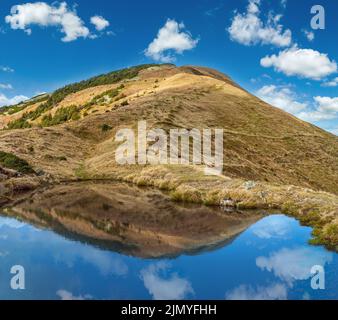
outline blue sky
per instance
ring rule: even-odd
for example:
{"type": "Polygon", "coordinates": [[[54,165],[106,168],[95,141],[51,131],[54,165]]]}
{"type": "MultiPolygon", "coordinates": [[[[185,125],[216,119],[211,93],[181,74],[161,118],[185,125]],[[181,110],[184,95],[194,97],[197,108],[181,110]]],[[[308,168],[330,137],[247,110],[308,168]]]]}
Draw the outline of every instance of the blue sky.
{"type": "Polygon", "coordinates": [[[138,1],[134,0],[114,1],[103,0],[89,1],[82,0],[61,2],[47,1],[43,2],[10,0],[0,0],[0,106],[19,100],[21,96],[30,97],[42,92],[49,92],[65,84],[87,78],[94,75],[120,68],[145,63],[171,61],[178,65],[192,64],[213,67],[229,75],[243,87],[266,101],[338,135],[338,83],[337,62],[338,2],[333,0],[204,0],[138,1]],[[311,9],[317,3],[325,9],[325,30],[313,30],[310,23],[312,18],[311,9]]]}

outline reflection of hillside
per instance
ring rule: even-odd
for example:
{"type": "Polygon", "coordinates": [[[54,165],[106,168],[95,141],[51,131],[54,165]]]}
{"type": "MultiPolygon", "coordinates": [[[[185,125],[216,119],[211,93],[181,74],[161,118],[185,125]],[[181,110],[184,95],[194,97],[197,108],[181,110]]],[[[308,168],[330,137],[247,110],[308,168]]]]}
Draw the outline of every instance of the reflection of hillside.
{"type": "Polygon", "coordinates": [[[49,228],[65,237],[89,243],[126,254],[145,258],[169,256],[174,256],[184,253],[193,254],[201,250],[207,250],[224,245],[262,217],[258,214],[228,213],[201,206],[182,206],[171,201],[168,197],[157,191],[146,189],[141,189],[124,184],[86,183],[73,184],[57,186],[47,190],[38,192],[15,206],[11,210],[7,210],[8,214],[41,227],[49,228]]]}

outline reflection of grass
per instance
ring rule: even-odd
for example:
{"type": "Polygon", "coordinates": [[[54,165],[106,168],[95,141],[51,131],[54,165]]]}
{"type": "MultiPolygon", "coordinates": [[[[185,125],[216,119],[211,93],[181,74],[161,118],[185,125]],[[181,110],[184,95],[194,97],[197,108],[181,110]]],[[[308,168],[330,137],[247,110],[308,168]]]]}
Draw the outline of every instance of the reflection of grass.
{"type": "MultiPolygon", "coordinates": [[[[59,217],[73,220],[84,221],[92,225],[96,229],[112,235],[121,236],[122,230],[128,226],[121,223],[112,221],[108,219],[96,219],[92,217],[83,216],[82,214],[69,210],[66,211],[62,210],[55,210],[55,214],[59,217]]],[[[35,214],[41,219],[46,221],[46,217],[41,212],[41,210],[34,210],[35,214]]],[[[108,204],[103,204],[103,210],[108,210],[111,208],[108,204]]]]}
{"type": "Polygon", "coordinates": [[[195,170],[191,167],[173,166],[165,166],[147,167],[137,167],[124,171],[120,169],[117,178],[123,181],[135,183],[136,185],[151,186],[169,191],[173,200],[186,202],[197,203],[213,206],[219,206],[221,201],[225,199],[232,199],[235,205],[239,209],[274,209],[296,218],[304,225],[309,226],[313,228],[313,235],[312,244],[321,244],[338,251],[337,200],[336,196],[325,192],[318,192],[294,186],[281,186],[262,182],[258,182],[254,188],[249,190],[245,189],[245,181],[238,179],[225,179],[221,177],[209,176],[205,176],[202,170],[195,170]]]}
{"type": "Polygon", "coordinates": [[[51,214],[45,212],[41,209],[31,209],[29,211],[35,214],[41,221],[45,222],[49,225],[53,223],[54,221],[54,219],[51,214]]]}

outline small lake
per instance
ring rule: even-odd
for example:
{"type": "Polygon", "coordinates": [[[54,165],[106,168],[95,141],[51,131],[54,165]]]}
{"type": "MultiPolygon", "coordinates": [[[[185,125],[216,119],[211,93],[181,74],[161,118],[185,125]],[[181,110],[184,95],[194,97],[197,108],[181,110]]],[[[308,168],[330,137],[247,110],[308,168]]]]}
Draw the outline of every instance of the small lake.
{"type": "MultiPolygon", "coordinates": [[[[159,202],[160,196],[152,191],[142,195],[142,207],[133,193],[139,192],[134,188],[121,192],[109,190],[103,184],[102,189],[92,185],[86,189],[79,203],[75,200],[71,203],[58,202],[60,195],[76,197],[65,189],[49,190],[46,196],[39,194],[30,196],[29,201],[19,204],[15,211],[6,212],[0,218],[0,299],[338,299],[338,255],[323,248],[308,245],[312,229],[300,226],[296,220],[279,214],[269,215],[259,213],[252,218],[242,213],[229,213],[219,210],[210,212],[208,207],[175,207],[165,197],[159,202]],[[15,291],[10,288],[10,270],[13,265],[22,265],[25,270],[25,290],[15,291]],[[312,290],[311,285],[311,268],[317,264],[325,269],[325,290],[312,290]],[[102,210],[95,209],[96,217],[91,208],[86,215],[86,208],[90,207],[92,197],[102,210]],[[122,211],[127,205],[122,201],[130,201],[129,196],[136,199],[134,206],[128,207],[128,213],[122,211]],[[158,216],[150,215],[151,205],[157,206],[158,216]],[[139,217],[137,208],[149,209],[139,217]],[[204,216],[209,217],[209,224],[203,223],[204,216]],[[114,194],[107,199],[107,192],[114,194]],[[119,224],[111,221],[121,220],[119,224]],[[207,226],[201,228],[200,223],[207,226]]],[[[75,189],[74,194],[79,195],[79,191],[75,189]]]]}

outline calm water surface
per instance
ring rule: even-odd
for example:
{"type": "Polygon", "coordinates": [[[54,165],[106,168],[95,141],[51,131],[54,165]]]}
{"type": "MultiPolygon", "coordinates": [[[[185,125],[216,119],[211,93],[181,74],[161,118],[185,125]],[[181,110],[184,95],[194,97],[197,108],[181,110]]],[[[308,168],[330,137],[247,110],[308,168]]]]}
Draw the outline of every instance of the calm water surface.
{"type": "Polygon", "coordinates": [[[215,249],[196,252],[192,255],[183,254],[171,259],[142,259],[106,250],[78,241],[70,240],[51,231],[35,227],[12,218],[0,217],[0,299],[7,299],[338,299],[338,255],[322,248],[308,245],[311,229],[300,226],[297,221],[283,215],[272,215],[261,219],[228,243],[215,249]],[[14,265],[23,265],[26,272],[26,291],[14,291],[9,288],[10,276],[9,269],[14,265]],[[315,264],[324,266],[326,274],[326,289],[317,291],[311,289],[311,269],[315,264]]]}

